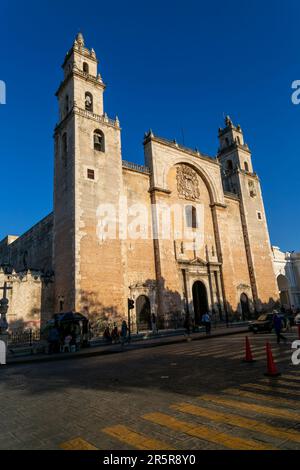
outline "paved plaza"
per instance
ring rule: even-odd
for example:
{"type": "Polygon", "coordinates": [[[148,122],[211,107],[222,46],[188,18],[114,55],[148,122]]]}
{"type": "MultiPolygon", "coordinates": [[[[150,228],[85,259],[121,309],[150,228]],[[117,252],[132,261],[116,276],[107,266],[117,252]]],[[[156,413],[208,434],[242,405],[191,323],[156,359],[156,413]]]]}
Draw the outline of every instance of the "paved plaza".
{"type": "Polygon", "coordinates": [[[278,346],[272,334],[249,335],[255,361],[252,365],[243,363],[245,334],[209,339],[205,341],[193,341],[144,349],[128,350],[118,354],[42,363],[11,365],[0,368],[1,424],[0,449],[101,449],[105,450],[130,449],[175,449],[179,450],[212,449],[300,449],[300,366],[291,365],[291,341],[297,337],[295,331],[288,334],[289,342],[278,346]],[[266,370],[265,341],[270,340],[281,376],[270,379],[263,375],[266,370]]]}

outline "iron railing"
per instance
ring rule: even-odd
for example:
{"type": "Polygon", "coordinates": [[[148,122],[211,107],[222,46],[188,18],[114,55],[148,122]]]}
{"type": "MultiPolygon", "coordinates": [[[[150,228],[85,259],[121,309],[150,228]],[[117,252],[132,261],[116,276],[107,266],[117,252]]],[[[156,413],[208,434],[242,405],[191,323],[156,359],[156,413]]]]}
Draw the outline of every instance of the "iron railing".
{"type": "Polygon", "coordinates": [[[9,346],[32,346],[34,342],[40,341],[42,339],[41,336],[41,331],[38,329],[31,329],[25,330],[21,329],[17,329],[9,332],[8,342],[9,346]]]}

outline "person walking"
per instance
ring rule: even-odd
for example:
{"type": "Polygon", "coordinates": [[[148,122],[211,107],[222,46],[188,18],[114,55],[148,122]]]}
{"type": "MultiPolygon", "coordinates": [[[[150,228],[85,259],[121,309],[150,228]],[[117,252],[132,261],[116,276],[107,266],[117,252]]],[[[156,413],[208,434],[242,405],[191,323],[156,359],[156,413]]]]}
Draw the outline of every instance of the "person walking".
{"type": "Polygon", "coordinates": [[[282,328],[282,319],[278,311],[274,309],[273,314],[274,312],[273,321],[274,328],[277,338],[277,344],[281,344],[280,343],[281,338],[283,340],[286,342],[287,340],[288,339],[281,334],[282,328]]]}
{"type": "Polygon", "coordinates": [[[119,342],[119,335],[120,337],[119,333],[118,328],[115,322],[111,333],[112,344],[120,343],[119,342]]]}
{"type": "Polygon", "coordinates": [[[56,325],[54,325],[54,327],[50,329],[48,336],[49,349],[48,347],[49,354],[54,353],[58,353],[60,349],[60,337],[58,329],[56,325]]]}
{"type": "Polygon", "coordinates": [[[151,324],[152,332],[153,334],[157,334],[158,332],[156,320],[156,317],[154,313],[151,316],[151,324]]]}
{"type": "Polygon", "coordinates": [[[211,320],[210,316],[208,312],[206,312],[202,317],[202,323],[203,323],[205,327],[206,333],[208,336],[211,332],[211,320]]]}
{"type": "Polygon", "coordinates": [[[192,324],[191,317],[189,313],[187,313],[185,318],[184,325],[185,330],[186,328],[186,333],[189,339],[190,335],[192,328],[192,324]]]}
{"type": "Polygon", "coordinates": [[[104,340],[108,343],[112,343],[112,336],[110,332],[109,326],[107,325],[104,330],[103,337],[104,340]]]}
{"type": "Polygon", "coordinates": [[[128,329],[127,324],[125,320],[122,321],[121,330],[121,345],[123,349],[125,343],[127,340],[127,335],[128,329]]]}

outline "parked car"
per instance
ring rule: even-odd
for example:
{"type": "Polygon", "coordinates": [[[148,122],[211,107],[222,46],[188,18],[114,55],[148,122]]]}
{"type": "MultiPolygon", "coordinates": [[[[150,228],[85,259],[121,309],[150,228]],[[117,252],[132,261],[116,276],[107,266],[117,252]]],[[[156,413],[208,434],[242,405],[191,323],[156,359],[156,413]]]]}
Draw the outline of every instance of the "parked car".
{"type": "Polygon", "coordinates": [[[255,333],[260,332],[271,332],[273,328],[273,313],[265,313],[267,314],[262,314],[255,320],[249,322],[248,326],[249,330],[255,333]]]}

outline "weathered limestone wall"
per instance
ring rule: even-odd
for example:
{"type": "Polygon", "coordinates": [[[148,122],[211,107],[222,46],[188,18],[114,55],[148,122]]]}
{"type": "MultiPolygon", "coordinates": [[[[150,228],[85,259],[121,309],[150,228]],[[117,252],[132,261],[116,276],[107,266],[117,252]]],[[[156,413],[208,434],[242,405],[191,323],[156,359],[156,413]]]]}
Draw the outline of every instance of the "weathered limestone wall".
{"type": "Polygon", "coordinates": [[[193,306],[192,289],[194,282],[200,280],[206,287],[209,307],[213,307],[216,300],[220,295],[221,286],[217,286],[213,279],[215,275],[213,271],[216,270],[216,276],[219,276],[214,224],[212,214],[211,203],[216,201],[220,204],[224,204],[224,199],[219,164],[213,159],[179,147],[177,144],[167,143],[161,139],[148,135],[145,142],[145,161],[152,171],[151,179],[152,197],[153,203],[174,206],[178,205],[182,207],[181,213],[185,219],[185,206],[194,205],[200,206],[200,213],[197,218],[199,226],[195,229],[189,229],[189,234],[184,234],[182,238],[174,240],[174,233],[171,239],[159,240],[155,243],[156,262],[160,277],[160,312],[167,319],[175,313],[184,309],[184,286],[182,269],[185,269],[187,281],[187,295],[190,311],[193,312],[193,306]],[[177,168],[186,166],[192,169],[193,185],[198,185],[199,195],[195,198],[186,197],[179,193],[177,178],[177,168]],[[209,269],[207,265],[208,260],[215,265],[209,278],[209,269]],[[193,245],[194,239],[197,242],[193,245]]]}
{"type": "Polygon", "coordinates": [[[139,204],[147,208],[147,215],[148,229],[141,238],[125,240],[126,264],[126,285],[130,286],[139,283],[143,283],[147,281],[155,281],[156,279],[152,233],[152,225],[151,202],[149,191],[149,176],[144,174],[129,170],[123,168],[123,177],[124,193],[127,198],[127,202],[128,208],[135,212],[128,219],[129,224],[138,216],[139,204]]]}
{"type": "Polygon", "coordinates": [[[7,285],[13,289],[7,289],[7,297],[9,301],[7,317],[10,329],[39,328],[41,324],[45,322],[52,317],[53,311],[53,280],[49,277],[46,281],[41,272],[37,271],[28,271],[24,272],[7,274],[0,268],[0,284],[2,287],[5,281],[7,285]]]}
{"type": "Polygon", "coordinates": [[[154,253],[154,245],[152,237],[153,233],[152,228],[152,224],[151,201],[149,191],[149,175],[125,168],[123,168],[123,180],[124,194],[127,199],[127,206],[131,214],[128,218],[128,223],[132,223],[140,215],[140,225],[141,237],[133,238],[124,240],[123,245],[123,254],[125,262],[124,271],[125,295],[129,298],[135,299],[135,307],[131,313],[133,328],[135,327],[137,319],[136,314],[137,298],[141,295],[146,295],[150,301],[151,312],[157,315],[157,297],[156,293],[157,289],[154,253]],[[141,216],[143,208],[147,208],[147,213],[146,220],[141,216]],[[143,224],[145,221],[148,225],[148,231],[143,224]]]}
{"type": "Polygon", "coordinates": [[[63,311],[69,311],[74,308],[75,298],[75,261],[74,257],[75,247],[75,210],[74,206],[75,196],[75,180],[74,176],[75,170],[75,146],[74,117],[70,116],[63,125],[58,127],[55,134],[55,158],[54,181],[54,216],[53,245],[53,264],[55,275],[55,297],[54,302],[56,311],[60,311],[60,302],[63,302],[63,311]],[[63,136],[65,132],[67,136],[67,151],[64,153],[63,144],[63,136]]]}
{"type": "Polygon", "coordinates": [[[226,208],[217,208],[217,216],[221,247],[223,264],[222,266],[225,295],[229,312],[240,311],[240,297],[242,293],[246,294],[251,302],[253,299],[250,280],[243,233],[240,212],[240,202],[233,197],[225,197],[226,208]]]}
{"type": "Polygon", "coordinates": [[[11,266],[16,272],[28,269],[39,270],[45,273],[52,272],[53,268],[52,263],[53,222],[53,214],[51,213],[18,238],[13,237],[14,241],[11,241],[11,237],[7,237],[0,245],[0,263],[7,264],[11,266]]]}
{"type": "Polygon", "coordinates": [[[99,234],[99,204],[111,204],[109,211],[118,210],[119,200],[122,193],[122,170],[120,132],[116,126],[110,125],[77,115],[76,126],[76,151],[75,174],[76,187],[75,192],[75,225],[76,229],[75,260],[76,309],[91,316],[110,317],[117,320],[123,319],[127,313],[127,285],[125,294],[124,273],[125,261],[123,255],[121,242],[118,237],[112,238],[99,234]],[[103,131],[105,138],[105,152],[94,150],[93,141],[93,133],[96,128],[103,131]],[[87,168],[95,171],[95,179],[88,179],[87,174],[87,168]]]}
{"type": "Polygon", "coordinates": [[[243,173],[240,177],[241,192],[243,197],[243,209],[244,219],[246,223],[250,251],[252,260],[258,300],[258,308],[269,309],[278,299],[278,290],[274,273],[271,247],[269,235],[260,184],[257,177],[254,178],[243,173]],[[251,197],[250,192],[249,182],[252,183],[251,190],[254,191],[254,197],[251,197]],[[261,219],[257,216],[260,212],[261,219]]]}

